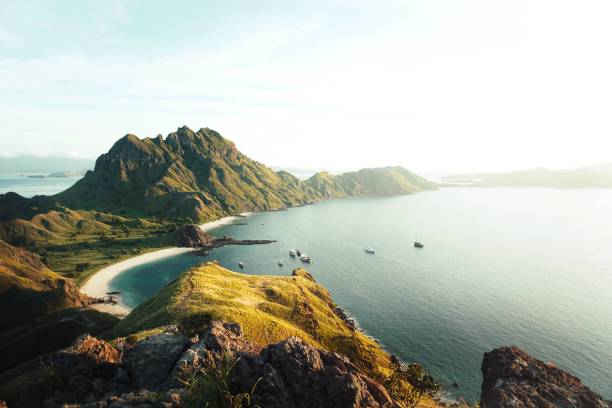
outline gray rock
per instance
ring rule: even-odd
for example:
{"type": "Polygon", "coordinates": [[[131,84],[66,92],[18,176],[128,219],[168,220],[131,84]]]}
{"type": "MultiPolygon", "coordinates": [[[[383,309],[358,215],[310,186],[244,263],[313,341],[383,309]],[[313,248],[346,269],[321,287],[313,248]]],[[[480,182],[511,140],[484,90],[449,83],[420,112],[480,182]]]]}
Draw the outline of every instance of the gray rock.
{"type": "Polygon", "coordinates": [[[149,337],[136,343],[133,347],[126,349],[123,356],[123,364],[129,373],[136,386],[152,390],[157,389],[166,381],[177,361],[185,351],[189,345],[189,339],[182,335],[176,335],[167,333],[163,333],[149,337]]]}

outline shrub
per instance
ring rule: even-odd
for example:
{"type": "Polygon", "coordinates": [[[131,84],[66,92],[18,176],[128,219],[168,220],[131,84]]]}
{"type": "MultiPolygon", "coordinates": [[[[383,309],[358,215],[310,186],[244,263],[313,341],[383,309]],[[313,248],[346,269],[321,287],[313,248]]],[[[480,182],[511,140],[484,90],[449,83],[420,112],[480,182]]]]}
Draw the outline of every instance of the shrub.
{"type": "Polygon", "coordinates": [[[212,318],[209,313],[193,313],[191,314],[183,315],[179,316],[177,324],[179,331],[189,336],[193,336],[202,334],[209,328],[212,318]]]}
{"type": "Polygon", "coordinates": [[[186,408],[234,408],[257,407],[252,405],[252,396],[258,381],[249,392],[239,392],[234,389],[231,384],[232,371],[239,360],[232,357],[229,355],[225,354],[217,358],[213,358],[209,368],[205,370],[201,370],[193,375],[188,381],[184,381],[185,386],[188,396],[186,408]]]}
{"type": "Polygon", "coordinates": [[[394,372],[385,382],[385,386],[391,396],[400,407],[405,408],[413,408],[417,406],[419,402],[439,389],[438,385],[432,377],[418,364],[401,365],[399,364],[394,367],[394,372]]]}

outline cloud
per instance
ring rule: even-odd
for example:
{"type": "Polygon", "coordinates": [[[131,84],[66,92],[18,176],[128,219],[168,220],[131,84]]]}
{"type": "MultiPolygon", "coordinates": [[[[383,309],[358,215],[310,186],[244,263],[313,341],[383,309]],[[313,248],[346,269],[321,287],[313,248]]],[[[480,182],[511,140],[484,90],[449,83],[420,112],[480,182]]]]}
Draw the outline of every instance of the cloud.
{"type": "Polygon", "coordinates": [[[363,25],[365,16],[337,16],[317,10],[309,15],[267,19],[239,30],[234,25],[214,34],[226,40],[203,46],[199,40],[213,32],[190,29],[195,41],[146,59],[140,55],[72,53],[0,60],[0,78],[4,78],[0,100],[3,140],[19,133],[11,148],[19,150],[19,144],[51,139],[55,145],[93,155],[105,151],[116,138],[128,132],[146,136],[169,132],[181,125],[213,127],[235,140],[243,151],[264,162],[288,166],[322,167],[330,163],[345,168],[399,163],[418,169],[483,170],[538,166],[566,167],[608,160],[608,141],[612,128],[607,118],[612,106],[611,54],[604,52],[612,32],[604,17],[611,6],[595,0],[580,8],[566,1],[496,3],[474,0],[459,4],[441,1],[424,3],[395,2],[390,10],[372,11],[370,20],[386,24],[363,25]]]}

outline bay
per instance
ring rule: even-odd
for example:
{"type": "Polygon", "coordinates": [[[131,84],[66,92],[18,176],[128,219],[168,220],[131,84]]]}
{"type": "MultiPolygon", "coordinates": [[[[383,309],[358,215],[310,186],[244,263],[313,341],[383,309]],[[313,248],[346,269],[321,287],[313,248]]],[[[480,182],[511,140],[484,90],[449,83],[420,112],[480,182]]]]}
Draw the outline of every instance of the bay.
{"type": "Polygon", "coordinates": [[[422,363],[449,392],[472,401],[478,401],[481,380],[480,363],[484,352],[503,345],[517,345],[536,357],[567,370],[607,398],[612,398],[612,220],[612,190],[597,189],[563,190],[532,188],[451,188],[399,197],[346,199],[281,211],[256,214],[246,219],[247,225],[228,225],[211,231],[215,236],[228,235],[238,239],[276,239],[276,243],[268,245],[225,247],[216,250],[207,258],[184,254],[131,269],[118,276],[111,284],[112,289],[121,291],[127,305],[137,306],[187,269],[207,260],[216,260],[229,269],[254,274],[289,275],[294,268],[304,266],[330,291],[335,301],[354,315],[367,333],[380,340],[386,349],[404,360],[422,363]],[[313,264],[306,265],[287,256],[289,248],[298,248],[313,258],[313,264]],[[412,243],[418,236],[426,246],[422,249],[414,248],[412,243]],[[376,255],[365,254],[364,247],[374,247],[376,255]],[[245,263],[244,271],[238,267],[239,260],[245,263]]]}

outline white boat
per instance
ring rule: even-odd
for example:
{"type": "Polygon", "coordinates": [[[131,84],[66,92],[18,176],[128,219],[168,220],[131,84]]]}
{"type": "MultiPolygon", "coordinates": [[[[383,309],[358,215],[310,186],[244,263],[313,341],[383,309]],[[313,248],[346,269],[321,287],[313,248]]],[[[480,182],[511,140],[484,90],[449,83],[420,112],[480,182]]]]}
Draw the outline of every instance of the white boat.
{"type": "Polygon", "coordinates": [[[304,255],[302,256],[301,256],[300,260],[303,262],[307,263],[311,263],[311,258],[309,256],[305,255],[304,255]]]}
{"type": "Polygon", "coordinates": [[[290,249],[289,252],[289,256],[294,257],[296,257],[296,250],[294,249],[290,249]]]}
{"type": "Polygon", "coordinates": [[[372,254],[375,254],[376,252],[373,248],[369,247],[364,248],[364,250],[366,253],[372,254]]]}
{"type": "Polygon", "coordinates": [[[279,259],[278,264],[278,266],[281,267],[283,266],[282,260],[281,262],[279,259]]]}
{"type": "Polygon", "coordinates": [[[244,268],[244,262],[240,261],[239,260],[238,264],[240,268],[244,268]]]}

